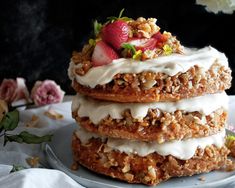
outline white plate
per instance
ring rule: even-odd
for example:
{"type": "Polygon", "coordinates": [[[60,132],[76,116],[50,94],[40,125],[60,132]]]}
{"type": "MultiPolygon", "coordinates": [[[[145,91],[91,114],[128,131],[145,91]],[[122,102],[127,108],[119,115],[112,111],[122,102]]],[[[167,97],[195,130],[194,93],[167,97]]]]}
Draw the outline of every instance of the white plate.
{"type": "MultiPolygon", "coordinates": [[[[51,166],[56,169],[63,171],[71,177],[82,185],[86,187],[93,188],[133,188],[133,187],[140,188],[149,188],[149,186],[125,183],[105,176],[97,174],[86,169],[80,166],[78,171],[69,170],[73,162],[71,148],[71,140],[73,131],[77,128],[77,124],[72,124],[72,125],[64,127],[60,129],[54,134],[53,139],[50,143],[45,145],[45,153],[48,161],[51,166]]],[[[156,186],[152,186],[151,188],[172,188],[170,187],[179,188],[206,188],[225,187],[230,188],[235,187],[235,184],[231,185],[231,183],[235,183],[235,171],[231,172],[213,171],[215,172],[206,173],[189,177],[173,178],[156,186]],[[200,181],[199,178],[204,177],[206,181],[200,181]]],[[[229,133],[232,134],[232,132],[229,133]]]]}

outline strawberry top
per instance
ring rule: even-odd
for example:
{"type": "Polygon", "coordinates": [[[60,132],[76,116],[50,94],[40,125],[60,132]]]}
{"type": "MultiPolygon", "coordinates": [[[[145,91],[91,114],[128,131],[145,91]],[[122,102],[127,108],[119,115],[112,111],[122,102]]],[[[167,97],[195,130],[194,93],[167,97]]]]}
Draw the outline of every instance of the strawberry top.
{"type": "Polygon", "coordinates": [[[92,46],[94,46],[92,56],[92,66],[98,66],[105,65],[111,63],[113,59],[122,58],[131,58],[143,61],[147,59],[156,58],[159,56],[168,55],[172,53],[182,53],[183,48],[178,40],[167,31],[161,32],[159,27],[156,24],[156,18],[150,18],[146,19],[141,17],[135,20],[127,17],[122,17],[123,10],[119,13],[119,17],[108,17],[109,21],[104,24],[100,24],[96,20],[94,24],[95,39],[90,39],[89,44],[92,46]]]}
{"type": "Polygon", "coordinates": [[[102,30],[101,32],[101,36],[102,40],[111,45],[114,49],[118,50],[120,49],[122,44],[126,42],[128,40],[129,28],[128,23],[122,20],[117,20],[112,23],[107,24],[102,30]]]}

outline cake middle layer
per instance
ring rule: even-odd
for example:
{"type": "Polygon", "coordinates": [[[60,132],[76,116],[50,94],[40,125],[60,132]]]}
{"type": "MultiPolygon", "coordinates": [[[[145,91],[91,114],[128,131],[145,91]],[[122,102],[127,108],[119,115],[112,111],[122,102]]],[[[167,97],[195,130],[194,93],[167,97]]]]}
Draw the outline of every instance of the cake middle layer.
{"type": "Polygon", "coordinates": [[[195,137],[194,138],[208,136],[214,134],[224,129],[227,118],[228,98],[225,92],[213,94],[187,99],[183,99],[177,102],[166,102],[144,103],[118,103],[94,100],[80,95],[75,96],[72,103],[72,108],[73,116],[80,125],[90,132],[97,133],[104,136],[147,141],[157,141],[158,143],[162,143],[166,141],[190,138],[195,137]]]}

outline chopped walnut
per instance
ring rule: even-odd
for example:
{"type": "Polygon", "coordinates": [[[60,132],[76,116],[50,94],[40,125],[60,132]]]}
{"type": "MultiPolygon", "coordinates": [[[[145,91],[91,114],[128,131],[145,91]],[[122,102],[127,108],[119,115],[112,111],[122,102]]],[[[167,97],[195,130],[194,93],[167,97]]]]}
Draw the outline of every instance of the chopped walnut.
{"type": "Polygon", "coordinates": [[[71,170],[74,170],[75,171],[79,169],[79,164],[76,162],[74,162],[71,166],[71,170]]]}
{"type": "Polygon", "coordinates": [[[125,177],[127,181],[132,181],[134,179],[134,175],[129,173],[125,173],[127,174],[124,174],[124,178],[125,177]]]}
{"type": "Polygon", "coordinates": [[[129,34],[129,37],[137,37],[141,38],[142,37],[147,38],[151,38],[151,36],[158,32],[160,29],[156,24],[157,19],[153,18],[149,18],[146,20],[145,18],[141,17],[136,20],[132,20],[127,24],[129,25],[131,29],[129,30],[133,31],[129,34]]]}
{"type": "Polygon", "coordinates": [[[198,179],[201,181],[205,181],[207,179],[203,176],[200,176],[198,179]]]}
{"type": "Polygon", "coordinates": [[[27,121],[25,125],[27,127],[31,127],[32,128],[37,127],[37,125],[39,121],[40,118],[38,116],[34,115],[32,115],[31,119],[28,123],[27,121]]]}
{"type": "Polygon", "coordinates": [[[49,110],[44,112],[44,116],[45,115],[50,118],[56,120],[61,120],[65,117],[61,114],[60,114],[54,110],[50,109],[49,110]]]}
{"type": "Polygon", "coordinates": [[[39,159],[41,159],[37,156],[33,157],[30,157],[26,159],[26,162],[33,168],[38,167],[39,163],[39,159]]]}
{"type": "Polygon", "coordinates": [[[127,163],[122,169],[122,172],[125,173],[129,172],[130,170],[130,164],[127,163]]]}

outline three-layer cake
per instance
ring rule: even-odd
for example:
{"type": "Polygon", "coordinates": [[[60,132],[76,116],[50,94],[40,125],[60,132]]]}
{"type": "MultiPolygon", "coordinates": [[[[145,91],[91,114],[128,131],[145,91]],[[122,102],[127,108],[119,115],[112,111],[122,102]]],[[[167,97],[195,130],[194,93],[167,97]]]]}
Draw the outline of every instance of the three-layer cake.
{"type": "Polygon", "coordinates": [[[172,177],[181,176],[189,176],[222,168],[226,163],[229,151],[224,144],[226,119],[227,120],[228,97],[224,91],[231,86],[231,73],[226,56],[210,46],[202,49],[195,49],[183,48],[177,39],[168,32],[161,32],[154,18],[145,19],[141,18],[134,20],[119,16],[102,25],[96,22],[95,27],[96,37],[83,47],[82,52],[75,52],[71,59],[69,70],[69,76],[72,81],[72,86],[78,93],[74,98],[72,104],[72,114],[79,126],[73,137],[72,146],[74,157],[74,161],[95,172],[132,183],[141,183],[150,185],[157,184],[172,177]]]}

